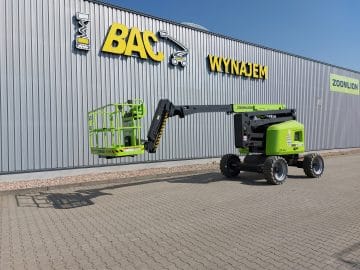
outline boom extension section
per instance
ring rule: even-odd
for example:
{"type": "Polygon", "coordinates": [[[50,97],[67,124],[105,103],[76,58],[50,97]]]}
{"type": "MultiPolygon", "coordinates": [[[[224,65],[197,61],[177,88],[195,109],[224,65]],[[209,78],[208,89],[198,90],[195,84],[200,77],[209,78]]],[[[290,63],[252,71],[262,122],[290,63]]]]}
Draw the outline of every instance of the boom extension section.
{"type": "Polygon", "coordinates": [[[233,112],[232,105],[193,105],[177,106],[173,105],[173,103],[166,99],[161,99],[159,102],[154,115],[148,132],[147,139],[148,139],[145,143],[145,149],[150,153],[155,153],[158,146],[166,124],[167,119],[170,117],[178,116],[183,119],[187,115],[198,113],[217,112],[224,112],[229,114],[233,112]]]}
{"type": "MultiPolygon", "coordinates": [[[[263,115],[266,113],[257,111],[268,111],[268,115],[275,111],[282,116],[291,114],[291,110],[285,110],[285,105],[279,104],[240,104],[218,105],[175,105],[167,99],[161,99],[158,104],[148,132],[147,139],[145,143],[145,149],[150,153],[155,153],[158,146],[165,127],[167,119],[170,117],[179,116],[181,119],[190,114],[201,113],[224,112],[228,114],[236,113],[236,115],[241,115],[246,112],[257,112],[257,116],[263,115]]],[[[284,121],[285,117],[277,120],[264,120],[264,124],[271,123],[279,123],[280,121],[284,121]]],[[[236,131],[235,136],[238,136],[236,131]]],[[[239,123],[237,120],[235,124],[239,123]]],[[[295,119],[293,116],[291,119],[295,119]]]]}

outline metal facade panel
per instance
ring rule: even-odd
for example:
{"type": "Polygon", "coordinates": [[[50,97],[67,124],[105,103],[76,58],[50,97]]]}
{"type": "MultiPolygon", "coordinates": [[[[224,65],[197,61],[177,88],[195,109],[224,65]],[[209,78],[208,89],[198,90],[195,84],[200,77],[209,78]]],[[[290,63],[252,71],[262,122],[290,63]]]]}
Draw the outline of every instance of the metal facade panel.
{"type": "Polygon", "coordinates": [[[8,171],[8,149],[6,142],[8,137],[7,136],[7,95],[6,91],[7,87],[7,75],[6,52],[5,50],[6,46],[6,18],[5,16],[6,12],[6,8],[5,1],[0,1],[0,62],[0,171],[8,171]]]}
{"type": "Polygon", "coordinates": [[[148,110],[142,134],[144,139],[159,98],[168,98],[176,104],[276,103],[285,103],[289,107],[297,108],[299,120],[305,124],[307,146],[310,150],[355,147],[360,147],[360,125],[354,124],[360,117],[360,97],[333,92],[329,88],[329,74],[333,73],[360,79],[360,73],[302,58],[216,35],[159,19],[82,0],[0,0],[0,79],[1,94],[0,99],[0,173],[89,166],[123,163],[219,156],[229,152],[235,152],[234,146],[232,117],[220,113],[189,116],[185,119],[169,119],[160,147],[155,155],[146,154],[140,157],[109,160],[99,159],[89,153],[87,130],[87,111],[105,104],[135,98],[143,98],[148,110]],[[168,57],[175,50],[174,45],[162,40],[154,45],[155,50],[164,52],[167,61],[157,63],[135,57],[114,56],[100,51],[109,27],[113,22],[119,22],[128,26],[155,32],[165,29],[189,48],[188,64],[185,68],[173,67],[168,62],[168,57]],[[264,81],[244,78],[227,74],[210,72],[207,63],[207,54],[260,63],[269,66],[269,79],[264,81]],[[77,12],[89,13],[91,20],[89,24],[91,43],[91,49],[88,53],[73,48],[77,24],[74,17],[77,12]]]}

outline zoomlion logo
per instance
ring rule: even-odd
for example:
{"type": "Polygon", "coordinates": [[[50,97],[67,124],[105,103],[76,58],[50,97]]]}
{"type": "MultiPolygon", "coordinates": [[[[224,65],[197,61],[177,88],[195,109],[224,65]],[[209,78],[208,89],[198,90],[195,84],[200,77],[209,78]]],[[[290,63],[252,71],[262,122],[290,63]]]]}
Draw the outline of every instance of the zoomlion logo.
{"type": "Polygon", "coordinates": [[[89,15],[84,13],[77,12],[76,15],[76,19],[78,22],[78,31],[76,36],[75,45],[76,48],[82,50],[90,50],[90,38],[88,32],[88,23],[90,22],[89,15]]]}

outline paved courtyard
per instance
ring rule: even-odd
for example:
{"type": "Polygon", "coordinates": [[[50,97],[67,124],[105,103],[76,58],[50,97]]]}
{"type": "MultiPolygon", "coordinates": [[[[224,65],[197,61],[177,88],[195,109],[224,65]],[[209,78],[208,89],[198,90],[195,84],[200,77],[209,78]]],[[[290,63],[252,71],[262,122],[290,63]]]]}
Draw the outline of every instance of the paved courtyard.
{"type": "Polygon", "coordinates": [[[267,185],[259,174],[244,173],[234,181],[225,180],[217,171],[208,171],[190,175],[143,179],[142,183],[124,184],[116,183],[59,189],[41,192],[26,192],[0,195],[0,269],[212,269],[360,269],[360,154],[326,158],[326,174],[319,180],[305,178],[301,169],[291,168],[287,183],[280,186],[267,185]]]}

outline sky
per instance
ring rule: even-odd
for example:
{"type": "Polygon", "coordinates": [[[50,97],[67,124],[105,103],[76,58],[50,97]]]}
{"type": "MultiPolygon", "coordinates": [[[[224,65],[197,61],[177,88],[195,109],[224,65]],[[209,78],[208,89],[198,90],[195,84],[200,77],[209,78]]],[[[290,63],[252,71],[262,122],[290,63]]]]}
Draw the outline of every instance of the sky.
{"type": "Polygon", "coordinates": [[[249,42],[272,48],[354,70],[360,71],[360,0],[223,0],[219,1],[209,0],[127,0],[101,0],[104,2],[180,23],[185,22],[195,23],[203,26],[212,32],[249,42]]]}

